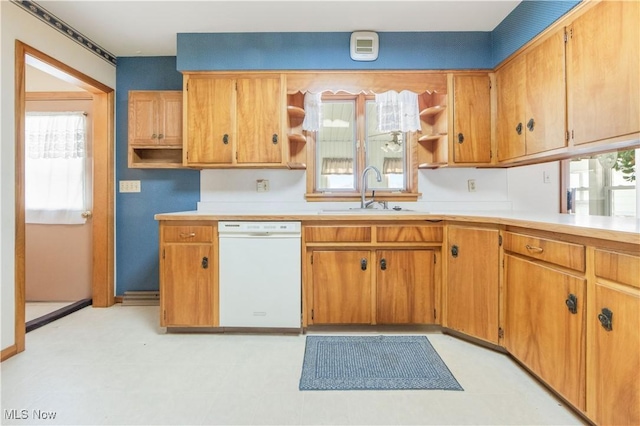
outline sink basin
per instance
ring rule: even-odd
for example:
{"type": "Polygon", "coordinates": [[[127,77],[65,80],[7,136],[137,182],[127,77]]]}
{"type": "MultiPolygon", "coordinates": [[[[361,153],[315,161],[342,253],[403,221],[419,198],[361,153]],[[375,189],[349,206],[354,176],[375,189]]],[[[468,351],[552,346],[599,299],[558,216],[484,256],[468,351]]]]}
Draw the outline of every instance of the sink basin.
{"type": "Polygon", "coordinates": [[[383,215],[387,214],[391,215],[396,214],[402,214],[415,213],[415,210],[405,209],[396,210],[394,209],[371,209],[355,207],[354,208],[344,209],[324,209],[319,211],[318,214],[332,214],[336,215],[351,214],[374,215],[383,215]]]}

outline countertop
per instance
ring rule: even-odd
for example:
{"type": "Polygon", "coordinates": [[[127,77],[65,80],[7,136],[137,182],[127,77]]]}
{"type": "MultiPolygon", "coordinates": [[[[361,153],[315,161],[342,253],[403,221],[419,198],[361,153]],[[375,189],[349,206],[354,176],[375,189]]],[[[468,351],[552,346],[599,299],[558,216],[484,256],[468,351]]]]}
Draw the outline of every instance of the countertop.
{"type": "Polygon", "coordinates": [[[246,211],[188,211],[156,214],[154,218],[159,221],[200,220],[219,221],[223,220],[254,221],[355,221],[366,221],[389,222],[422,220],[429,221],[444,221],[482,223],[515,226],[548,231],[636,244],[640,244],[640,220],[632,218],[617,218],[601,216],[587,216],[564,214],[544,214],[504,211],[482,212],[427,212],[415,211],[358,213],[339,211],[341,210],[319,212],[319,210],[271,212],[244,210],[246,211]]]}

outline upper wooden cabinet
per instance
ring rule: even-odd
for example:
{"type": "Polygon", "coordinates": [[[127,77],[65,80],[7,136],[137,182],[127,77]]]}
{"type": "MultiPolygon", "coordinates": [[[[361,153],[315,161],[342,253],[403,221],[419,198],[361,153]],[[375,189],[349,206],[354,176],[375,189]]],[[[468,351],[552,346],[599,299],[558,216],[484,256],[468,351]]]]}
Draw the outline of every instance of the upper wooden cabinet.
{"type": "Polygon", "coordinates": [[[603,1],[594,6],[576,19],[568,29],[569,39],[567,49],[568,119],[572,143],[576,145],[633,134],[640,131],[640,25],[640,1],[603,1]]]}
{"type": "Polygon", "coordinates": [[[497,102],[496,136],[499,162],[524,156],[548,151],[566,146],[565,106],[565,55],[564,28],[552,34],[534,47],[513,59],[496,72],[497,102]]]}
{"type": "Polygon", "coordinates": [[[478,75],[453,75],[453,130],[452,135],[453,159],[454,163],[490,163],[492,155],[491,150],[491,99],[490,95],[491,85],[488,74],[478,75]]]}
{"type": "Polygon", "coordinates": [[[129,167],[136,168],[155,168],[180,167],[182,154],[182,112],[182,91],[129,91],[128,122],[129,167]]]}
{"type": "Polygon", "coordinates": [[[185,113],[186,127],[184,164],[194,167],[286,167],[283,148],[288,142],[283,130],[283,77],[279,74],[243,75],[187,75],[185,77],[185,113]]]}

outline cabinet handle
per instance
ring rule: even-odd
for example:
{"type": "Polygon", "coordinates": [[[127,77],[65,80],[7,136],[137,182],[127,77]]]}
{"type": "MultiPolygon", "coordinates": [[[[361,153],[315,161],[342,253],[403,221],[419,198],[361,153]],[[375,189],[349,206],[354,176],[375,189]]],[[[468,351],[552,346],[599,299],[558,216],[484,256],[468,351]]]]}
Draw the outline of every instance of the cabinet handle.
{"type": "Polygon", "coordinates": [[[535,122],[533,118],[532,118],[528,121],[527,126],[527,127],[529,131],[533,131],[534,130],[535,122]]]}
{"type": "Polygon", "coordinates": [[[528,244],[525,246],[528,251],[534,253],[543,253],[543,248],[539,247],[532,246],[528,244]]]}
{"type": "Polygon", "coordinates": [[[362,258],[360,264],[361,262],[361,270],[364,271],[367,269],[367,260],[366,258],[362,258]]]}
{"type": "Polygon", "coordinates": [[[459,249],[457,245],[453,245],[451,248],[451,253],[452,257],[457,258],[459,253],[459,249]]]}
{"type": "Polygon", "coordinates": [[[203,257],[202,260],[201,264],[203,269],[208,269],[208,257],[203,257]]]}
{"type": "Polygon", "coordinates": [[[194,232],[190,233],[186,233],[182,232],[184,233],[180,233],[180,237],[183,238],[191,238],[196,236],[196,233],[194,232]]]}
{"type": "Polygon", "coordinates": [[[464,135],[461,133],[459,133],[458,136],[458,143],[462,144],[464,141],[464,135]]]}
{"type": "Polygon", "coordinates": [[[164,137],[164,135],[163,134],[159,134],[158,137],[158,139],[163,139],[164,137]]]}
{"type": "Polygon", "coordinates": [[[387,263],[386,259],[382,258],[380,261],[380,266],[381,270],[386,270],[387,268],[387,263]]]}
{"type": "Polygon", "coordinates": [[[277,134],[273,134],[272,138],[272,142],[275,146],[278,142],[278,136],[277,134]]]}
{"type": "Polygon", "coordinates": [[[607,308],[603,308],[600,314],[598,314],[598,319],[600,322],[603,328],[608,331],[612,331],[612,319],[613,313],[607,308]]]}
{"type": "Polygon", "coordinates": [[[573,294],[569,294],[565,302],[571,314],[577,314],[577,302],[578,304],[577,297],[573,294]]]}
{"type": "Polygon", "coordinates": [[[155,134],[152,134],[151,138],[154,139],[158,138],[156,137],[158,136],[154,133],[155,134]]]}
{"type": "Polygon", "coordinates": [[[515,129],[518,135],[521,135],[522,133],[522,127],[523,127],[521,122],[519,123],[518,124],[515,129]]]}
{"type": "Polygon", "coordinates": [[[223,144],[227,145],[229,142],[229,138],[228,134],[224,134],[222,139],[223,143],[223,144]]]}

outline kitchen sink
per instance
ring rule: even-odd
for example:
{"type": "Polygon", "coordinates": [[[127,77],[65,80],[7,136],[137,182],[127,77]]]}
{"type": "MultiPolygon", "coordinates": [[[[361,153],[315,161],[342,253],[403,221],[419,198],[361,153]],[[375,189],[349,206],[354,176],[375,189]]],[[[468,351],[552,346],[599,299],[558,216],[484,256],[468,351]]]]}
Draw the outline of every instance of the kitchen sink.
{"type": "Polygon", "coordinates": [[[382,215],[389,214],[387,215],[400,214],[413,214],[418,212],[408,209],[377,209],[365,208],[353,207],[355,208],[341,209],[323,209],[318,212],[318,214],[332,214],[336,215],[349,214],[374,215],[382,215]]]}

